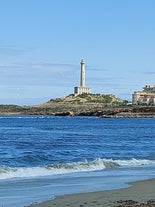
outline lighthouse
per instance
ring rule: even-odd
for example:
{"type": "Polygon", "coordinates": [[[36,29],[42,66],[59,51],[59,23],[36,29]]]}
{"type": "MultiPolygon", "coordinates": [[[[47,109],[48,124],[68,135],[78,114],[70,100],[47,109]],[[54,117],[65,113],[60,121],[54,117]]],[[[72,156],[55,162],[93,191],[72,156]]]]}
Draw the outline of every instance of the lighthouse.
{"type": "Polygon", "coordinates": [[[85,87],[85,63],[83,59],[81,61],[81,74],[80,81],[81,79],[80,84],[81,87],[85,87]]]}
{"type": "Polygon", "coordinates": [[[79,95],[80,94],[87,93],[87,94],[91,93],[91,88],[87,87],[86,88],[86,83],[85,78],[86,80],[85,69],[85,61],[82,59],[80,63],[81,65],[80,81],[80,86],[78,87],[74,87],[74,95],[79,95]]]}

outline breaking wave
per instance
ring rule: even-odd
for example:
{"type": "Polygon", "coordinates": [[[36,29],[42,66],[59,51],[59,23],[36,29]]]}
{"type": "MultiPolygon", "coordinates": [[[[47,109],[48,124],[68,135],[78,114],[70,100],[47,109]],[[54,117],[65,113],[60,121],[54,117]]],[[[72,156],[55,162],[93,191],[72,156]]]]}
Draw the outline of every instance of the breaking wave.
{"type": "Polygon", "coordinates": [[[121,160],[103,159],[98,158],[96,160],[89,162],[86,160],[83,162],[77,162],[62,164],[52,164],[41,167],[13,167],[1,166],[0,169],[0,179],[22,178],[37,177],[55,175],[66,174],[78,172],[97,171],[106,169],[110,168],[123,167],[130,167],[146,165],[155,164],[155,160],[148,160],[144,159],[140,160],[136,159],[125,160],[121,160]]]}

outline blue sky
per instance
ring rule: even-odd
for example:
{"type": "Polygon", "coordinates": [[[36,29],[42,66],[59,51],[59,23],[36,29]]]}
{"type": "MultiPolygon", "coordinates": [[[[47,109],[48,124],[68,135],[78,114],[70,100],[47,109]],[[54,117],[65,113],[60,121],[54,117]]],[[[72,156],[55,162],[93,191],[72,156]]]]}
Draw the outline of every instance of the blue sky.
{"type": "Polygon", "coordinates": [[[64,96],[73,93],[73,87],[79,85],[80,62],[83,57],[86,63],[86,85],[92,88],[93,93],[114,94],[123,99],[131,100],[131,95],[133,91],[140,90],[147,84],[155,84],[155,0],[0,0],[0,93],[0,104],[32,105],[45,102],[52,98],[64,96]]]}

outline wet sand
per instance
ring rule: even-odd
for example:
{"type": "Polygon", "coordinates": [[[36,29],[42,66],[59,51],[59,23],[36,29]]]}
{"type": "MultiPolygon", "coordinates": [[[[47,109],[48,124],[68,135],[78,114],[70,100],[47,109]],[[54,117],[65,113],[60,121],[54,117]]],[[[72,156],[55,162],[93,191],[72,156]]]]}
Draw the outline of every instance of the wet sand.
{"type": "Polygon", "coordinates": [[[133,207],[131,206],[139,207],[143,206],[144,207],[155,207],[155,179],[149,179],[151,180],[140,181],[132,183],[130,183],[128,188],[124,188],[116,190],[111,190],[99,192],[85,193],[61,196],[58,197],[53,200],[41,203],[42,204],[35,204],[30,206],[33,207],[117,207],[133,207]]]}

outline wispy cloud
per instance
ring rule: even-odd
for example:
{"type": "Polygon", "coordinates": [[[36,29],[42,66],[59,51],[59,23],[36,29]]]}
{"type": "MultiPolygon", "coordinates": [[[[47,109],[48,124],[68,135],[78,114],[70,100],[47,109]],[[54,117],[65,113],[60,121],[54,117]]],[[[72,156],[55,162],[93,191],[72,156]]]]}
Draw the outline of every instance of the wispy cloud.
{"type": "Polygon", "coordinates": [[[10,84],[14,85],[18,85],[22,86],[23,84],[32,85],[59,85],[67,83],[72,82],[74,75],[75,71],[74,69],[74,65],[64,64],[60,64],[44,62],[40,63],[34,62],[36,63],[27,63],[23,64],[19,63],[7,64],[1,64],[0,67],[1,76],[0,77],[0,85],[6,85],[10,84]]]}
{"type": "Polygon", "coordinates": [[[125,78],[120,76],[121,77],[104,77],[104,75],[103,75],[99,77],[95,76],[97,77],[89,77],[89,82],[93,83],[93,85],[102,85],[100,84],[104,85],[102,84],[106,85],[109,84],[107,85],[112,84],[117,84],[121,82],[122,84],[125,80],[125,78]]]}
{"type": "Polygon", "coordinates": [[[0,69],[11,72],[12,69],[16,70],[17,72],[19,71],[23,71],[32,73],[34,71],[53,72],[67,72],[72,71],[75,66],[74,65],[64,64],[49,63],[45,62],[41,63],[40,62],[36,63],[20,63],[4,64],[0,64],[0,69]]]}
{"type": "Polygon", "coordinates": [[[2,56],[7,55],[19,55],[24,53],[25,51],[26,53],[26,49],[22,49],[12,45],[0,45],[0,55],[4,55],[2,56]]]}
{"type": "Polygon", "coordinates": [[[142,74],[149,75],[155,75],[155,71],[144,71],[146,72],[142,72],[142,74]]]}
{"type": "Polygon", "coordinates": [[[102,71],[100,72],[107,71],[110,69],[106,68],[102,67],[104,68],[102,68],[98,66],[94,66],[96,65],[92,66],[88,65],[88,67],[86,64],[87,69],[92,72],[92,71],[94,72],[98,72],[102,71]]]}

